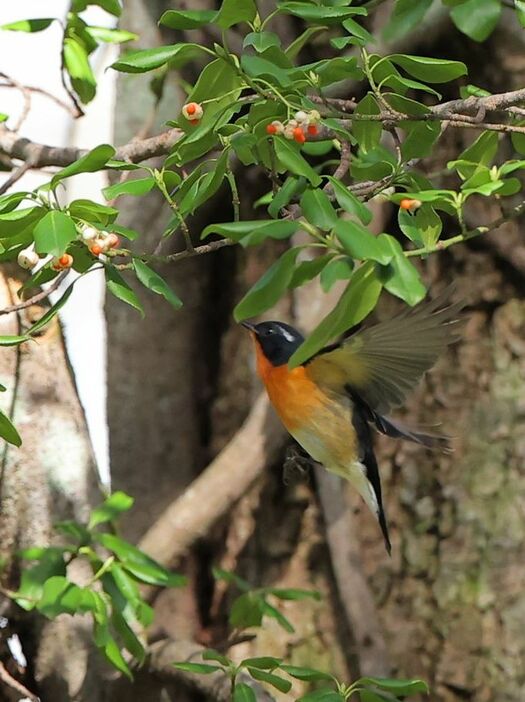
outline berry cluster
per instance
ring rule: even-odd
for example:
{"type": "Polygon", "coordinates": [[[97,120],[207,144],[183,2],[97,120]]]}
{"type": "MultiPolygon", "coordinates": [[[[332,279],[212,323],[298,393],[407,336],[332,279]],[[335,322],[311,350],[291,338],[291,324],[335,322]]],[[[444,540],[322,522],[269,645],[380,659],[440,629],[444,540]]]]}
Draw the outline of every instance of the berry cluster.
{"type": "Polygon", "coordinates": [[[270,135],[282,134],[287,139],[294,140],[300,144],[304,144],[308,136],[317,136],[319,132],[317,124],[320,118],[320,114],[315,109],[307,113],[301,110],[296,112],[295,117],[289,120],[284,124],[276,119],[266,126],[266,132],[270,135]]]}
{"type": "Polygon", "coordinates": [[[183,116],[193,125],[198,125],[203,115],[203,108],[199,103],[191,102],[184,105],[181,111],[183,116]]]}
{"type": "MultiPolygon", "coordinates": [[[[80,238],[85,244],[93,255],[98,257],[100,254],[105,253],[110,249],[117,248],[120,244],[120,239],[116,234],[98,230],[90,226],[84,226],[80,225],[80,238]]],[[[41,259],[32,246],[20,251],[17,258],[18,265],[27,270],[32,270],[39,263],[41,259]]],[[[51,268],[56,271],[60,271],[71,268],[74,260],[72,255],[67,252],[58,257],[54,257],[51,261],[51,268]]]]}

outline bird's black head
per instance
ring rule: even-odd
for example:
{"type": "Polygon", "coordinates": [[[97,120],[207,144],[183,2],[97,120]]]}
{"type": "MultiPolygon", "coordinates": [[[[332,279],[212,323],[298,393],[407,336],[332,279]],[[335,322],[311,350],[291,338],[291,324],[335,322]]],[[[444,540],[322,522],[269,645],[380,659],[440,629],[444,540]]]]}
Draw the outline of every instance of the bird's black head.
{"type": "Polygon", "coordinates": [[[241,323],[254,334],[265,356],[273,366],[279,366],[285,364],[296,350],[303,342],[304,338],[299,332],[289,325],[282,322],[270,321],[254,325],[246,322],[241,323]]]}

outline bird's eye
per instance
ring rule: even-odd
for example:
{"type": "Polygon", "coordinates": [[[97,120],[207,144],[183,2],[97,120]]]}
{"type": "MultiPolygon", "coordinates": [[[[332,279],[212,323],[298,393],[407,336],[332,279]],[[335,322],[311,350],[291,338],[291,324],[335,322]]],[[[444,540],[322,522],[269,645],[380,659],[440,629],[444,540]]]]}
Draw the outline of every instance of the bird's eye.
{"type": "Polygon", "coordinates": [[[266,336],[272,335],[275,331],[273,328],[268,328],[266,331],[266,336]]]}

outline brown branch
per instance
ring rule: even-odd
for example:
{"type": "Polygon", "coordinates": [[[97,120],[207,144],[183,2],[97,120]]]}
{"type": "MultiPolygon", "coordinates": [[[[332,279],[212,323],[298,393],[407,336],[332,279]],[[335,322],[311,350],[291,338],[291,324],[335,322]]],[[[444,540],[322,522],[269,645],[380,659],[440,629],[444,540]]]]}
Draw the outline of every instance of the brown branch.
{"type": "Polygon", "coordinates": [[[3,78],[5,82],[0,84],[0,88],[4,87],[9,88],[15,88],[19,90],[41,95],[47,98],[65,110],[74,117],[76,117],[77,113],[76,109],[53,94],[42,88],[37,86],[32,86],[20,83],[13,78],[2,72],[0,72],[0,78],[3,78]]]}
{"type": "MultiPolygon", "coordinates": [[[[228,238],[226,238],[190,249],[185,249],[182,251],[167,255],[149,254],[138,255],[134,254],[132,256],[146,262],[157,263],[171,263],[182,259],[189,258],[214,252],[222,248],[232,246],[240,243],[228,238]]],[[[115,267],[119,270],[123,270],[132,269],[132,264],[127,263],[125,264],[116,264],[115,267]]],[[[129,251],[117,251],[114,255],[121,256],[127,256],[132,255],[129,251]]]]}
{"type": "Polygon", "coordinates": [[[339,597],[354,637],[361,675],[387,676],[390,672],[387,649],[378,616],[373,596],[363,571],[355,525],[351,508],[346,502],[341,479],[329,473],[321,465],[316,465],[315,473],[319,497],[325,521],[326,535],[339,597]]]}
{"type": "Polygon", "coordinates": [[[27,161],[22,163],[19,167],[15,169],[9,177],[0,186],[0,195],[6,193],[9,188],[13,185],[29,170],[33,167],[31,161],[27,161]]]}
{"type": "Polygon", "coordinates": [[[40,698],[36,695],[28,690],[25,686],[13,677],[6,668],[4,664],[0,661],[0,681],[20,695],[34,702],[40,702],[40,698]]]}
{"type": "Polygon", "coordinates": [[[60,273],[48,287],[47,289],[41,291],[25,301],[15,304],[0,310],[0,316],[25,309],[44,300],[52,293],[57,290],[60,285],[69,273],[69,270],[65,270],[60,273]]]}
{"type": "Polygon", "coordinates": [[[265,393],[259,396],[244,423],[230,442],[186,491],[166,508],[158,517],[140,541],[139,548],[163,564],[169,566],[173,565],[197,539],[208,533],[212,525],[237,502],[261,474],[268,463],[276,458],[285,435],[284,429],[270,409],[268,400],[265,393]]]}

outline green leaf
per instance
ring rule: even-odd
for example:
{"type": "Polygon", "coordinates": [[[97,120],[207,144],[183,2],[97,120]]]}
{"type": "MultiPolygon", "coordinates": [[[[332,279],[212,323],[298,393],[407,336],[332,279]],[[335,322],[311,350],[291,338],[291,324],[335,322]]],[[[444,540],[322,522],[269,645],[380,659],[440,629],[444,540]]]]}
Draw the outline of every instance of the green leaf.
{"type": "Polygon", "coordinates": [[[234,602],[231,608],[229,618],[229,622],[232,627],[238,627],[242,629],[261,625],[263,613],[263,603],[261,597],[252,592],[247,592],[238,597],[234,602]]]}
{"type": "Polygon", "coordinates": [[[482,42],[488,38],[498,24],[501,13],[502,7],[500,0],[468,0],[452,9],[450,15],[454,23],[458,29],[472,39],[478,42],[482,42]]]}
{"type": "Polygon", "coordinates": [[[240,665],[243,667],[250,667],[265,670],[273,670],[279,667],[281,663],[281,659],[279,658],[266,656],[262,657],[247,658],[241,661],[240,665]]]}
{"type": "Polygon", "coordinates": [[[111,665],[112,665],[119,671],[126,675],[131,681],[132,677],[131,672],[126,662],[123,657],[119,647],[114,638],[108,633],[106,637],[106,641],[101,650],[111,665]]]}
{"type": "Polygon", "coordinates": [[[307,599],[312,599],[316,601],[321,601],[321,594],[316,590],[295,589],[287,588],[288,589],[278,588],[276,589],[272,588],[267,591],[279,599],[284,600],[290,600],[295,601],[307,599]]]}
{"type": "Polygon", "coordinates": [[[88,5],[95,5],[102,8],[102,9],[116,17],[120,17],[122,9],[118,0],[73,0],[72,11],[77,12],[83,11],[88,5]]]}
{"type": "Polygon", "coordinates": [[[163,297],[171,304],[174,309],[180,309],[183,304],[179,297],[175,294],[164,280],[152,269],[139,259],[133,258],[133,266],[138,279],[142,284],[153,292],[163,297]]]}
{"type": "Polygon", "coordinates": [[[307,188],[301,198],[300,204],[303,214],[307,221],[325,231],[331,230],[337,222],[337,215],[327,195],[320,189],[307,188]]]}
{"type": "MultiPolygon", "coordinates": [[[[361,148],[365,153],[374,149],[379,143],[382,132],[381,122],[358,119],[353,122],[352,133],[361,148]]],[[[355,114],[360,115],[378,115],[380,111],[376,101],[372,94],[367,94],[358,104],[355,110],[355,114]]]]}
{"type": "Polygon", "coordinates": [[[119,611],[113,609],[111,617],[111,621],[115,630],[119,636],[124,646],[133,656],[137,662],[142,663],[144,662],[146,653],[142,643],[124,617],[119,611]]]}
{"type": "Polygon", "coordinates": [[[404,162],[415,158],[422,158],[431,155],[435,143],[441,134],[441,127],[439,122],[430,122],[408,124],[408,122],[404,122],[402,127],[406,134],[405,138],[401,145],[401,152],[404,162]]]}
{"type": "MultiPolygon", "coordinates": [[[[22,440],[17,430],[9,418],[4,412],[0,411],[0,437],[9,443],[14,445],[20,447],[22,443],[22,440]]],[[[25,337],[18,337],[24,339],[25,341],[25,337]]]]}
{"type": "Polygon", "coordinates": [[[150,584],[168,587],[177,587],[186,583],[186,579],[182,576],[176,573],[171,572],[139,549],[126,541],[112,534],[106,533],[97,533],[96,538],[103,546],[115,554],[122,563],[123,567],[137,579],[145,583],[150,584]]]}
{"type": "Polygon", "coordinates": [[[257,8],[255,4],[255,0],[223,0],[220,8],[213,22],[223,29],[227,29],[236,24],[243,22],[252,22],[257,13],[257,8]]]}
{"type": "Polygon", "coordinates": [[[39,18],[37,19],[33,19],[21,20],[6,24],[0,26],[0,30],[18,31],[34,33],[44,30],[56,19],[54,18],[39,18]]]}
{"type": "Polygon", "coordinates": [[[34,233],[35,249],[38,254],[49,254],[59,258],[64,253],[69,243],[77,238],[77,230],[74,222],[68,215],[61,211],[57,210],[52,210],[43,217],[34,228],[34,233]]]}
{"type": "Polygon", "coordinates": [[[248,591],[251,589],[251,585],[245,580],[231,571],[229,571],[215,567],[213,567],[212,570],[213,577],[217,580],[223,580],[228,583],[235,584],[238,589],[242,591],[248,591]]]}
{"type": "Polygon", "coordinates": [[[231,661],[226,655],[222,654],[217,651],[213,649],[207,649],[202,652],[202,658],[205,660],[214,660],[218,662],[224,666],[230,666],[231,661]]]}
{"type": "Polygon", "coordinates": [[[90,65],[87,52],[83,44],[78,41],[74,38],[68,37],[63,41],[63,49],[64,65],[70,77],[72,86],[82,102],[85,104],[89,103],[94,97],[96,93],[96,80],[90,65]]]}
{"type": "Polygon", "coordinates": [[[286,693],[291,689],[291,682],[285,679],[261,669],[248,667],[247,669],[250,675],[255,679],[266,683],[273,686],[281,692],[286,693]]]}
{"type": "Polygon", "coordinates": [[[347,280],[351,278],[354,268],[354,264],[352,259],[348,257],[338,257],[329,262],[322,271],[320,277],[321,286],[325,293],[329,292],[337,280],[347,280]]]}
{"type": "Polygon", "coordinates": [[[119,213],[117,209],[86,199],[77,199],[70,203],[68,207],[69,214],[73,217],[95,225],[95,227],[100,226],[104,228],[108,228],[116,218],[119,213]]]}
{"type": "Polygon", "coordinates": [[[269,47],[275,46],[279,47],[281,43],[278,35],[273,32],[263,31],[258,32],[251,32],[244,37],[243,46],[244,48],[251,46],[259,53],[266,51],[269,47]]]}
{"type": "MultiPolygon", "coordinates": [[[[63,169],[57,172],[53,177],[51,181],[51,185],[54,189],[58,183],[65,178],[81,173],[91,172],[95,172],[103,169],[107,163],[115,154],[115,149],[111,146],[106,144],[102,144],[91,150],[79,159],[63,169]]],[[[89,202],[84,200],[83,202],[89,202]]]]}
{"type": "Polygon", "coordinates": [[[98,42],[114,43],[118,44],[139,39],[139,35],[125,30],[117,29],[112,29],[105,27],[91,26],[87,26],[86,31],[90,36],[98,42]]]}
{"type": "Polygon", "coordinates": [[[66,303],[71,295],[75,284],[80,278],[77,278],[66,290],[60,299],[36,322],[27,330],[28,335],[32,336],[36,334],[52,320],[66,303]]]}
{"type": "Polygon", "coordinates": [[[295,367],[310,358],[329,342],[360,322],[368,314],[374,309],[381,291],[382,284],[376,275],[374,265],[368,261],[354,272],[344,292],[336,305],[292,356],[288,363],[291,368],[295,367]]]}
{"type": "Polygon", "coordinates": [[[339,693],[330,688],[324,687],[325,688],[320,688],[303,696],[298,698],[297,702],[345,702],[345,697],[339,693]]]}
{"type": "Polygon", "coordinates": [[[244,54],[241,58],[241,66],[247,75],[253,78],[265,77],[275,80],[281,87],[288,87],[292,85],[293,81],[287,70],[280,67],[274,62],[260,56],[244,54]]]}
{"type": "Polygon", "coordinates": [[[208,225],[201,234],[201,239],[213,234],[219,234],[223,236],[239,242],[244,246],[259,244],[267,238],[282,239],[288,238],[297,231],[300,225],[296,222],[285,220],[245,220],[243,221],[208,225]]]}
{"type": "Polygon", "coordinates": [[[335,197],[338,203],[345,211],[358,217],[364,225],[368,225],[372,219],[372,214],[365,204],[363,203],[337,179],[331,176],[325,176],[331,184],[335,197]]]}
{"type": "Polygon", "coordinates": [[[303,2],[282,2],[277,4],[281,11],[297,16],[310,23],[315,24],[338,24],[343,20],[353,15],[366,15],[368,11],[363,7],[346,7],[322,5],[315,5],[311,3],[303,2]]]}
{"type": "Polygon", "coordinates": [[[95,526],[112,521],[131,508],[134,502],[134,499],[122,491],[116,491],[109,496],[101,505],[92,510],[89,521],[88,528],[91,531],[95,526]]]}
{"type": "Polygon", "coordinates": [[[280,668],[291,676],[300,680],[307,681],[319,681],[323,680],[332,681],[334,680],[333,676],[325,672],[306,667],[293,666],[289,665],[282,665],[281,663],[280,668]]]}
{"type": "Polygon", "coordinates": [[[50,548],[43,549],[37,565],[22,570],[20,586],[17,593],[13,598],[19,606],[28,611],[35,607],[43,592],[44,583],[50,578],[54,576],[66,576],[65,566],[62,549],[50,548]]]}
{"type": "Polygon", "coordinates": [[[290,621],[275,607],[266,601],[262,601],[262,608],[263,616],[267,616],[276,620],[279,624],[286,632],[292,634],[296,632],[290,621]]]}
{"type": "Polygon", "coordinates": [[[179,61],[191,60],[197,52],[205,51],[199,44],[183,43],[174,45],[165,45],[149,49],[139,50],[127,53],[116,61],[110,67],[117,71],[129,73],[142,73],[156,69],[175,59],[179,61]]]}
{"type": "Polygon", "coordinates": [[[83,589],[72,583],[65,576],[53,576],[44,583],[41,596],[37,605],[37,609],[45,616],[52,619],[62,613],[73,614],[79,612],[83,594],[83,589]]]}
{"type": "Polygon", "coordinates": [[[201,663],[181,662],[176,662],[171,664],[177,669],[187,672],[198,674],[202,674],[207,675],[223,669],[220,666],[208,664],[201,663]]]}
{"type": "Polygon", "coordinates": [[[116,297],[134,308],[144,317],[144,310],[141,303],[136,294],[133,290],[112,265],[106,265],[105,270],[106,284],[109,291],[116,297]]]}
{"type": "Polygon", "coordinates": [[[144,178],[136,179],[132,179],[103,188],[102,192],[106,200],[111,200],[120,196],[121,195],[132,195],[139,196],[147,194],[155,185],[155,180],[152,176],[144,178]]]}
{"type": "Polygon", "coordinates": [[[273,306],[281,297],[289,285],[292,279],[296,259],[301,247],[294,247],[285,252],[256,283],[237,305],[234,310],[234,317],[237,322],[250,317],[258,315],[273,306]]]}
{"type": "Polygon", "coordinates": [[[233,694],[233,702],[257,702],[257,698],[254,691],[250,686],[245,683],[240,683],[236,682],[234,687],[233,694]]]}
{"type": "Polygon", "coordinates": [[[389,247],[393,257],[388,267],[384,270],[385,276],[383,280],[384,287],[392,294],[400,298],[412,306],[421,301],[425,296],[426,290],[421,281],[420,276],[418,271],[408,258],[406,258],[398,241],[393,237],[387,234],[381,234],[378,238],[389,247]]]}
{"type": "Polygon", "coordinates": [[[399,696],[411,695],[421,693],[428,694],[429,690],[427,684],[421,680],[411,680],[380,678],[366,677],[357,681],[357,684],[362,685],[373,685],[379,688],[379,689],[387,691],[399,696]]]}
{"type": "Polygon", "coordinates": [[[375,307],[382,287],[381,281],[377,278],[374,265],[368,261],[354,272],[344,292],[333,309],[314,330],[310,336],[301,345],[288,361],[289,367],[294,368],[313,356],[329,342],[357,324],[369,314],[375,307]]]}
{"type": "Polygon", "coordinates": [[[313,27],[309,27],[303,32],[289,45],[285,51],[286,56],[291,60],[295,59],[307,43],[317,34],[324,31],[329,28],[322,26],[315,26],[313,27]]]}
{"type": "Polygon", "coordinates": [[[273,139],[276,155],[283,168],[297,175],[303,176],[309,180],[312,185],[316,187],[321,184],[322,179],[309,164],[300,153],[298,146],[295,144],[293,145],[281,136],[278,136],[273,139]]]}
{"type": "Polygon", "coordinates": [[[168,10],[162,14],[158,23],[172,29],[181,30],[196,29],[210,23],[215,19],[217,12],[210,10],[168,10]]]}
{"type": "Polygon", "coordinates": [[[370,43],[374,43],[374,36],[352,18],[348,18],[342,23],[345,30],[351,35],[353,40],[357,39],[357,45],[364,46],[370,43]]]}
{"type": "Polygon", "coordinates": [[[335,233],[346,253],[353,258],[364,261],[368,260],[372,260],[382,264],[386,264],[390,262],[393,256],[390,249],[380,238],[373,235],[359,223],[348,220],[339,220],[335,227],[335,233]]]}
{"type": "Polygon", "coordinates": [[[396,0],[393,11],[388,22],[383,31],[384,38],[389,42],[394,41],[404,36],[420,25],[424,17],[432,4],[433,0],[417,0],[417,3],[412,0],[396,0]]]}
{"type": "Polygon", "coordinates": [[[397,54],[389,55],[389,60],[402,68],[415,78],[432,83],[442,83],[454,80],[468,73],[465,63],[450,60],[410,55],[397,54]]]}
{"type": "Polygon", "coordinates": [[[0,346],[15,346],[20,344],[31,339],[29,336],[21,335],[2,335],[0,338],[0,346]]]}
{"type": "Polygon", "coordinates": [[[525,0],[514,0],[515,10],[519,21],[522,27],[525,27],[525,0]]]}
{"type": "Polygon", "coordinates": [[[72,520],[64,520],[54,523],[53,528],[59,532],[83,544],[89,543],[91,537],[87,529],[79,523],[72,520]]]}
{"type": "Polygon", "coordinates": [[[289,287],[291,289],[298,287],[315,278],[333,258],[333,254],[327,254],[308,260],[304,260],[298,263],[294,271],[289,287]]]}

